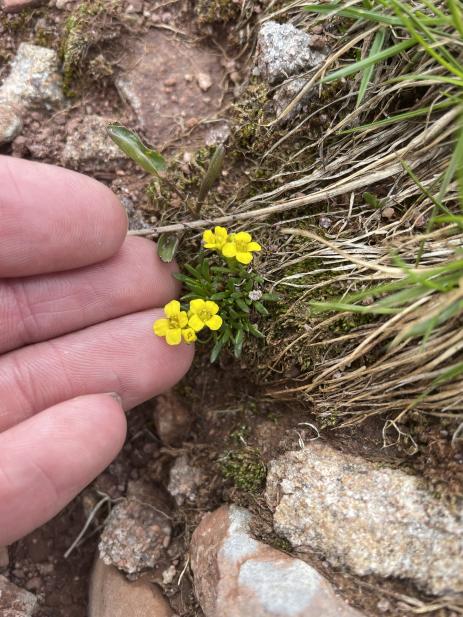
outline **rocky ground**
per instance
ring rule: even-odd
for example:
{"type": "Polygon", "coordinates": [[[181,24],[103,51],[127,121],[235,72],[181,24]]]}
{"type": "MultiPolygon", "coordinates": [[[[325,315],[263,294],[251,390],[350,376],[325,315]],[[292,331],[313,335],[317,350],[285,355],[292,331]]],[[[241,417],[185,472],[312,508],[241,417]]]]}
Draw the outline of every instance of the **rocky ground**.
{"type": "MultiPolygon", "coordinates": [[[[265,398],[240,365],[228,358],[219,366],[209,367],[200,355],[190,377],[178,388],[130,413],[128,442],[117,460],[57,518],[12,547],[0,548],[0,615],[7,617],[126,617],[147,615],[154,617],[388,617],[422,615],[453,617],[463,614],[463,512],[457,499],[445,500],[423,480],[398,448],[382,449],[382,422],[366,421],[361,428],[322,433],[307,410],[265,398]]],[[[173,194],[166,209],[153,205],[153,186],[147,191],[147,177],[124,158],[107,136],[105,126],[114,119],[143,133],[146,139],[177,160],[185,180],[193,182],[197,151],[216,146],[229,138],[231,105],[241,97],[240,85],[250,57],[252,71],[270,86],[292,76],[273,103],[280,112],[301,88],[299,73],[324,59],[326,40],[271,20],[261,27],[257,53],[251,38],[233,36],[213,19],[218,6],[236,16],[238,2],[155,0],[106,2],[0,0],[0,152],[61,165],[89,174],[111,186],[127,209],[132,229],[146,229],[186,206],[173,194]]],[[[450,448],[448,432],[430,427],[421,438],[443,457],[451,457],[455,476],[462,473],[463,454],[450,448]]],[[[244,173],[241,168],[224,171],[218,194],[244,173]]],[[[260,2],[252,3],[251,20],[262,14],[260,2]]]]}

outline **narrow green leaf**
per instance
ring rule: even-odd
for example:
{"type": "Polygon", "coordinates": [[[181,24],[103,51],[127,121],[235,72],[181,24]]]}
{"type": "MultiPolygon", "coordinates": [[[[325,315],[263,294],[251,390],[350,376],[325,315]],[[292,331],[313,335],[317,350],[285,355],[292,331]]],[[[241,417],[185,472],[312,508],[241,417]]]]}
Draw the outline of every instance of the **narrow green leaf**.
{"type": "Polygon", "coordinates": [[[171,263],[174,258],[178,248],[180,240],[180,236],[169,234],[161,234],[157,241],[157,253],[161,260],[165,263],[171,263]]]}
{"type": "MultiPolygon", "coordinates": [[[[362,78],[360,83],[359,90],[356,103],[356,107],[359,107],[364,98],[369,85],[372,78],[375,67],[375,64],[372,64],[364,70],[362,78]]],[[[386,35],[386,30],[382,28],[377,31],[372,43],[370,50],[370,55],[374,55],[378,53],[382,50],[386,35]]]]}
{"type": "Polygon", "coordinates": [[[236,334],[235,336],[234,345],[234,354],[237,359],[241,357],[244,340],[245,339],[245,335],[243,329],[239,329],[236,334]]]}
{"type": "Polygon", "coordinates": [[[257,301],[258,302],[254,302],[253,305],[257,312],[264,316],[268,316],[269,314],[269,312],[263,304],[257,301]]]}
{"type": "Polygon", "coordinates": [[[198,197],[198,202],[202,203],[221,173],[223,166],[225,155],[225,148],[223,145],[219,145],[216,149],[212,157],[208,168],[201,185],[198,197]]]}
{"type": "Polygon", "coordinates": [[[417,44],[415,39],[407,39],[394,45],[355,63],[334,71],[330,73],[319,82],[322,83],[329,83],[349,76],[364,70],[368,67],[391,57],[395,56],[417,44]]]}
{"type": "MultiPolygon", "coordinates": [[[[394,26],[402,26],[403,24],[400,17],[375,11],[350,7],[342,8],[342,4],[336,3],[331,3],[324,5],[316,4],[310,5],[306,5],[304,9],[311,12],[315,12],[322,15],[327,15],[336,14],[344,17],[394,26]]],[[[425,22],[434,25],[446,25],[450,22],[448,18],[433,18],[429,16],[424,16],[425,22]]]]}
{"type": "Polygon", "coordinates": [[[363,193],[363,198],[366,204],[376,209],[378,209],[381,207],[381,203],[377,196],[374,194],[368,192],[364,192],[366,193],[363,193]]]}
{"type": "Polygon", "coordinates": [[[219,356],[225,344],[225,343],[221,336],[216,342],[212,349],[210,356],[210,363],[215,363],[219,356]]]}
{"type": "Polygon", "coordinates": [[[107,126],[107,131],[110,137],[125,154],[147,172],[152,174],[157,175],[166,169],[166,162],[163,156],[158,152],[146,146],[136,133],[117,123],[107,126]]]}
{"type": "Polygon", "coordinates": [[[238,296],[235,300],[236,304],[243,312],[248,313],[250,312],[250,310],[249,306],[245,303],[243,299],[239,297],[238,296]]]}

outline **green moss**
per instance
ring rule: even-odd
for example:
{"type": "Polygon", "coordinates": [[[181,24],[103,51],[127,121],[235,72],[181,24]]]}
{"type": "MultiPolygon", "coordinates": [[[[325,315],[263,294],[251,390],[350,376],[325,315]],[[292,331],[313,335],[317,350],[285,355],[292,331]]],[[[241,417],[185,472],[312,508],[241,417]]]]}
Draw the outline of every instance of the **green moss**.
{"type": "Polygon", "coordinates": [[[105,38],[112,38],[111,29],[107,22],[107,17],[115,17],[121,9],[121,0],[112,0],[108,2],[101,0],[94,1],[86,0],[78,5],[71,15],[66,19],[60,51],[63,63],[63,77],[65,94],[73,94],[71,86],[75,79],[77,74],[82,72],[85,65],[84,60],[89,48],[105,38]]]}
{"type": "Polygon", "coordinates": [[[195,12],[200,23],[204,24],[219,23],[226,23],[238,19],[240,12],[240,4],[232,0],[198,0],[195,4],[195,12]]]}
{"type": "Polygon", "coordinates": [[[229,452],[220,462],[220,468],[225,479],[230,479],[237,488],[253,493],[260,491],[264,484],[266,476],[266,465],[262,462],[258,450],[251,448],[246,448],[241,450],[229,452]]]}

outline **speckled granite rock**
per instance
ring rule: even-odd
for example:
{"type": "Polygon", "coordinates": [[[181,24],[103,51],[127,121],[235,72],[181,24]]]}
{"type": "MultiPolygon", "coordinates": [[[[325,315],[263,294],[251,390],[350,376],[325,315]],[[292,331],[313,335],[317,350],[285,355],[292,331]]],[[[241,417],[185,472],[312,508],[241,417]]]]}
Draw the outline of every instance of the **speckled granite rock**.
{"type": "Polygon", "coordinates": [[[193,535],[191,546],[191,564],[194,575],[194,583],[196,594],[206,617],[362,617],[361,613],[351,608],[335,595],[333,588],[315,569],[303,561],[287,555],[254,539],[249,530],[251,515],[247,510],[234,506],[225,506],[205,516],[193,535]]]}
{"type": "Polygon", "coordinates": [[[4,576],[0,576],[0,613],[1,617],[32,617],[32,616],[37,605],[37,598],[31,593],[18,587],[9,581],[4,576]]]}
{"type": "Polygon", "coordinates": [[[121,151],[110,138],[107,133],[107,126],[111,120],[95,115],[88,115],[83,120],[68,137],[62,155],[62,161],[65,166],[78,170],[99,169],[107,170],[115,166],[126,158],[121,151]]]}
{"type": "Polygon", "coordinates": [[[258,37],[257,63],[262,76],[268,83],[273,85],[293,76],[300,74],[322,63],[327,56],[319,50],[311,48],[312,37],[308,34],[290,24],[279,24],[273,21],[267,21],[262,25],[258,37]]]}
{"type": "Polygon", "coordinates": [[[178,456],[170,469],[168,491],[172,495],[179,506],[183,505],[186,502],[191,504],[195,502],[197,497],[197,491],[205,479],[204,474],[201,469],[191,464],[191,463],[186,455],[178,456]]]}
{"type": "Polygon", "coordinates": [[[30,109],[44,107],[51,108],[64,101],[61,78],[58,69],[59,62],[57,54],[54,50],[26,43],[20,43],[16,55],[12,63],[10,72],[0,87],[0,144],[12,141],[20,133],[22,126],[22,119],[30,109]]]}
{"type": "Polygon", "coordinates": [[[36,105],[51,106],[58,104],[63,100],[62,84],[59,72],[59,60],[55,50],[26,43],[20,43],[16,55],[12,63],[10,73],[0,88],[0,103],[10,103],[22,109],[36,105]]]}
{"type": "Polygon", "coordinates": [[[361,458],[339,452],[319,440],[296,452],[288,452],[270,464],[267,480],[266,499],[274,514],[274,526],[277,533],[289,540],[293,547],[303,551],[307,547],[326,557],[334,565],[348,566],[357,575],[373,574],[385,577],[398,577],[412,580],[416,585],[430,594],[463,593],[463,511],[452,512],[423,488],[418,479],[399,470],[368,462],[361,458]]]}
{"type": "Polygon", "coordinates": [[[145,569],[153,567],[170,543],[171,533],[171,526],[170,521],[166,513],[156,506],[134,497],[130,497],[115,505],[107,521],[99,545],[99,553],[102,560],[106,565],[113,565],[129,574],[139,573],[145,569]]]}

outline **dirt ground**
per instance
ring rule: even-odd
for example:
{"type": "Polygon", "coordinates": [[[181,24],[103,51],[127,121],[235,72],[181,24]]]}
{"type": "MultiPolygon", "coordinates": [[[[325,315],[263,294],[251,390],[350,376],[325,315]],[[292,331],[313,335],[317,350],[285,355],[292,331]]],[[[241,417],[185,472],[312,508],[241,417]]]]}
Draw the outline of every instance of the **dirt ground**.
{"type": "MultiPolygon", "coordinates": [[[[198,617],[202,614],[193,596],[187,553],[190,536],[203,513],[229,501],[242,504],[261,515],[263,524],[256,532],[267,542],[287,550],[271,530],[270,517],[258,491],[243,490],[232,473],[224,473],[226,454],[238,452],[255,464],[254,451],[258,447],[263,465],[284,450],[312,437],[310,427],[300,428],[300,422],[312,422],[311,408],[270,399],[260,392],[259,384],[249,379],[248,366],[225,357],[220,366],[209,368],[206,357],[199,353],[193,370],[177,391],[193,416],[192,430],[181,448],[163,446],[154,428],[153,413],[156,401],[149,402],[129,414],[129,434],[126,446],[115,462],[58,517],[10,548],[9,565],[0,571],[38,596],[40,605],[37,617],[85,617],[89,575],[95,557],[99,534],[107,510],[103,507],[78,546],[66,559],[64,555],[81,531],[91,511],[104,494],[113,501],[125,495],[129,481],[146,480],[165,492],[169,468],[175,458],[185,452],[207,475],[195,505],[174,508],[174,538],[163,563],[148,578],[162,585],[179,617],[198,617]],[[172,565],[177,573],[171,583],[163,583],[162,573],[172,565]]],[[[106,31],[94,33],[96,43],[87,56],[82,56],[69,85],[69,107],[54,114],[39,110],[29,113],[21,136],[0,152],[60,165],[64,143],[86,116],[97,114],[143,131],[152,141],[158,135],[168,151],[188,150],[203,142],[208,131],[226,114],[240,67],[239,52],[222,28],[198,25],[190,3],[171,1],[123,2],[121,12],[103,22],[106,31]],[[140,39],[149,31],[150,45],[164,47],[165,55],[159,57],[159,72],[146,96],[162,108],[155,126],[133,111],[122,91],[114,86],[114,74],[129,67],[142,54],[140,39]],[[191,70],[191,59],[175,40],[187,31],[187,38],[204,48],[191,70]],[[214,76],[214,84],[206,102],[194,79],[204,69],[214,76]],[[163,116],[162,109],[171,106],[171,114],[163,116]],[[97,73],[92,78],[90,67],[97,73]]],[[[405,451],[394,447],[383,449],[382,419],[373,419],[355,428],[323,432],[323,436],[344,450],[418,470],[438,493],[460,491],[462,459],[451,450],[447,432],[431,424],[420,432],[421,452],[411,460],[405,451]]],[[[309,560],[331,580],[344,597],[371,617],[411,616],[415,613],[407,599],[416,597],[416,590],[405,583],[378,584],[373,578],[358,579],[334,569],[314,555],[309,560]]],[[[0,17],[0,79],[4,77],[18,44],[25,40],[60,50],[69,14],[79,2],[69,2],[64,9],[45,7],[16,16],[0,17]]],[[[146,177],[127,161],[112,167],[79,169],[110,185],[118,194],[134,203],[136,221],[153,222],[166,214],[154,211],[146,191],[146,177]]],[[[445,609],[422,610],[419,614],[448,617],[452,614],[445,609]]]]}

